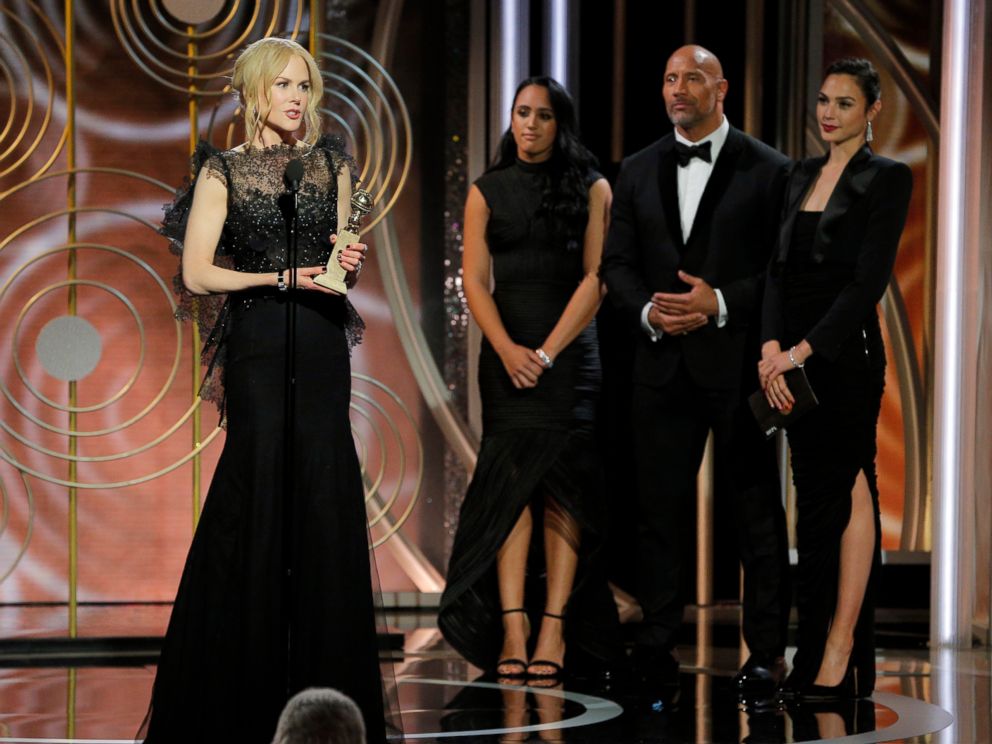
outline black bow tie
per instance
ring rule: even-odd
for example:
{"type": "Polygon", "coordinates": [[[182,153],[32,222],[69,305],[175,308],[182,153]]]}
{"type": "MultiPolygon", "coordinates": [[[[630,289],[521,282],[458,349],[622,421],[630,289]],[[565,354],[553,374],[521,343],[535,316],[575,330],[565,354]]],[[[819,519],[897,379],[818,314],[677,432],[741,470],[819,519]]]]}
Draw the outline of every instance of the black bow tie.
{"type": "Polygon", "coordinates": [[[697,157],[707,163],[711,163],[711,141],[707,141],[699,145],[689,146],[679,142],[675,142],[675,149],[680,167],[686,167],[693,157],[697,157]]]}

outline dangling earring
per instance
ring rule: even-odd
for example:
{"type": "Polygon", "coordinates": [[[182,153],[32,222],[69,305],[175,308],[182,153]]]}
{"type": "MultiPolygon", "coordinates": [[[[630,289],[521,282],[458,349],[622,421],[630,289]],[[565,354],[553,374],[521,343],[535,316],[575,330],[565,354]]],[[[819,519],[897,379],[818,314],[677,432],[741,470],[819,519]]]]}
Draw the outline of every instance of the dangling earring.
{"type": "Polygon", "coordinates": [[[874,137],[873,138],[872,122],[868,120],[866,131],[866,142],[869,143],[873,141],[874,137]]]}

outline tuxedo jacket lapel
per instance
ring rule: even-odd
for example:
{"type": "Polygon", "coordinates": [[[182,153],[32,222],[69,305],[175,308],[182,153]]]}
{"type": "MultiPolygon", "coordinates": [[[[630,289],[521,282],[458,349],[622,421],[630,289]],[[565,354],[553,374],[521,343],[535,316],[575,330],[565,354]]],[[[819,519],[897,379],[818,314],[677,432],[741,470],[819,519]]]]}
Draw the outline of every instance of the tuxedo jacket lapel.
{"type": "Polygon", "coordinates": [[[723,197],[733,176],[742,145],[741,135],[737,130],[731,127],[714,165],[701,197],[693,222],[693,228],[684,243],[691,248],[694,237],[699,235],[710,222],[717,204],[723,197]]]}
{"type": "Polygon", "coordinates": [[[678,203],[677,158],[674,147],[675,138],[671,136],[669,140],[664,143],[659,152],[658,175],[658,185],[662,203],[662,207],[669,233],[680,255],[685,249],[685,240],[682,232],[679,202],[678,203]]]}
{"type": "Polygon", "coordinates": [[[878,170],[877,166],[871,164],[871,149],[864,145],[851,159],[845,167],[826,205],[818,225],[812,255],[813,261],[820,262],[829,251],[840,222],[850,209],[866,192],[878,170]]]}
{"type": "Polygon", "coordinates": [[[796,217],[807,194],[827,158],[824,156],[805,161],[797,165],[793,175],[790,180],[785,203],[785,209],[779,233],[778,262],[785,262],[791,242],[793,230],[796,217]]]}

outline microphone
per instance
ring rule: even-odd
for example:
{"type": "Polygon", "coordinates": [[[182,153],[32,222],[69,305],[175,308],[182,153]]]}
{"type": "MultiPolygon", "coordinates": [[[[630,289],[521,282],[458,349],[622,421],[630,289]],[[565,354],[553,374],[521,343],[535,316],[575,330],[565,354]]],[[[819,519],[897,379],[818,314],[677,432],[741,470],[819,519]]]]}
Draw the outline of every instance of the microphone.
{"type": "Polygon", "coordinates": [[[294,158],[288,162],[284,175],[284,180],[287,190],[294,194],[299,191],[300,185],[304,175],[304,166],[301,160],[294,158]]]}

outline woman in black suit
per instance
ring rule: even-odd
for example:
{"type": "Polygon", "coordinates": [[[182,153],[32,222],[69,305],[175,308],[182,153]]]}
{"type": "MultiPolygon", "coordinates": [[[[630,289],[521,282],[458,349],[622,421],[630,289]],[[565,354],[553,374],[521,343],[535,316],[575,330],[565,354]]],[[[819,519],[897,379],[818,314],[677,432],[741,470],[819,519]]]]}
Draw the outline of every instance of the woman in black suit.
{"type": "Polygon", "coordinates": [[[829,155],[797,163],[789,179],[777,253],[770,266],[763,307],[763,343],[759,374],[770,405],[788,412],[795,402],[782,373],[803,365],[820,405],[787,427],[797,498],[799,646],[787,689],[810,701],[870,695],[875,683],[871,577],[878,563],[880,526],[875,466],[877,422],[884,383],[885,355],[876,307],[889,282],[907,213],[912,186],[911,170],[905,165],[873,154],[871,125],[881,109],[879,76],[869,61],[861,59],[841,59],[828,67],[816,102],[821,137],[829,146],[829,155]]]}

